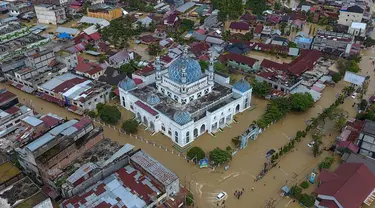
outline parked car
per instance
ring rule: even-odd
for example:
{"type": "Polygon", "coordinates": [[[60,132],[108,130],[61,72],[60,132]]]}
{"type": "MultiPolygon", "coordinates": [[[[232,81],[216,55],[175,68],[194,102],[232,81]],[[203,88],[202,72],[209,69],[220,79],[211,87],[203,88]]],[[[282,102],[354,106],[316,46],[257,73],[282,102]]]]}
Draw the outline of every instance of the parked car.
{"type": "Polygon", "coordinates": [[[315,141],[313,141],[307,144],[307,146],[311,148],[312,148],[315,143],[315,141]]]}
{"type": "Polygon", "coordinates": [[[220,201],[226,198],[227,194],[227,193],[223,191],[224,192],[220,192],[216,197],[216,200],[219,201],[220,201]]]}
{"type": "Polygon", "coordinates": [[[351,97],[354,99],[356,99],[357,95],[357,94],[358,93],[354,92],[351,97]]]}
{"type": "Polygon", "coordinates": [[[276,151],[273,149],[269,149],[271,150],[267,151],[266,156],[265,156],[267,159],[273,155],[276,151]]]}

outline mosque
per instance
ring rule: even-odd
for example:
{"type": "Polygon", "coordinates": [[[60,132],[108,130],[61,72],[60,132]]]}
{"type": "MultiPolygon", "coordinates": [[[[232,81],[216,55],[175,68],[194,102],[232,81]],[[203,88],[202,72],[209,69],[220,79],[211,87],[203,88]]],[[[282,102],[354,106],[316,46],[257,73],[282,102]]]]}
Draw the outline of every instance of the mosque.
{"type": "Polygon", "coordinates": [[[197,60],[189,57],[187,48],[185,48],[183,54],[178,58],[172,62],[168,69],[162,69],[159,56],[155,60],[155,77],[153,81],[146,85],[136,85],[132,79],[126,78],[118,84],[119,89],[121,105],[126,109],[134,113],[138,121],[143,123],[152,132],[160,132],[169,137],[173,142],[181,147],[185,146],[192,142],[201,135],[207,132],[213,134],[229,125],[233,120],[234,115],[249,108],[251,103],[252,87],[246,80],[242,79],[235,83],[233,86],[229,84],[230,78],[216,73],[214,69],[214,58],[210,58],[209,69],[202,73],[201,68],[197,60]]]}

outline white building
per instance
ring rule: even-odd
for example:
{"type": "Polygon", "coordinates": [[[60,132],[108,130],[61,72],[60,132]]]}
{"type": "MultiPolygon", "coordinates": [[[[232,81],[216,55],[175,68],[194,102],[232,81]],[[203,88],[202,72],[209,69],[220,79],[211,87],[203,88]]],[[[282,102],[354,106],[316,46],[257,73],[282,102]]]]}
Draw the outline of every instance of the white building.
{"type": "Polygon", "coordinates": [[[365,37],[366,33],[366,28],[367,24],[365,23],[356,22],[352,22],[350,27],[348,29],[348,33],[354,35],[354,36],[358,36],[365,37]]]}
{"type": "Polygon", "coordinates": [[[233,120],[234,115],[245,110],[250,107],[251,100],[252,88],[248,82],[243,79],[239,81],[233,86],[223,82],[219,83],[214,72],[214,62],[212,57],[207,75],[202,73],[198,61],[188,57],[186,48],[183,54],[170,65],[168,70],[162,70],[160,64],[160,59],[156,58],[155,69],[155,82],[151,84],[141,84],[136,86],[133,80],[128,78],[119,83],[119,88],[121,105],[135,114],[137,119],[154,132],[161,132],[172,139],[173,142],[182,147],[190,143],[205,132],[214,133],[230,124],[233,120]]]}
{"type": "Polygon", "coordinates": [[[364,9],[357,5],[352,6],[346,7],[341,8],[338,21],[338,24],[349,26],[353,23],[351,22],[361,22],[363,17],[364,9]]]}
{"type": "Polygon", "coordinates": [[[47,24],[51,24],[55,25],[60,24],[65,22],[67,18],[66,16],[65,9],[62,7],[58,7],[54,5],[40,4],[42,5],[38,5],[34,6],[35,12],[39,23],[47,24]]]}

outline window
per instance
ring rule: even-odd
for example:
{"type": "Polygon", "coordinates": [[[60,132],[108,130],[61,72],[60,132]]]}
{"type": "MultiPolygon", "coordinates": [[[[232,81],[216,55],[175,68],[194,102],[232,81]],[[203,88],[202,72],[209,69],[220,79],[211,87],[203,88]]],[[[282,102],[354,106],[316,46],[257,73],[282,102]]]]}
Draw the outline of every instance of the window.
{"type": "Polygon", "coordinates": [[[130,105],[130,107],[133,111],[134,109],[133,105],[130,105]]]}
{"type": "Polygon", "coordinates": [[[204,92],[206,94],[208,94],[209,90],[207,89],[205,89],[204,92]]]}
{"type": "Polygon", "coordinates": [[[194,96],[192,96],[188,99],[191,101],[195,100],[194,99],[194,96]]]}
{"type": "Polygon", "coordinates": [[[178,143],[178,133],[179,132],[175,131],[175,142],[178,143]]]}
{"type": "Polygon", "coordinates": [[[197,95],[198,99],[200,96],[201,98],[202,92],[199,92],[197,95]]]}
{"type": "Polygon", "coordinates": [[[171,136],[172,135],[171,130],[171,128],[168,129],[168,134],[171,136]]]}
{"type": "Polygon", "coordinates": [[[161,127],[162,131],[165,131],[165,127],[163,123],[161,127]]]}
{"type": "Polygon", "coordinates": [[[178,101],[178,96],[174,95],[174,100],[178,101]]]}
{"type": "Polygon", "coordinates": [[[190,132],[186,132],[186,143],[189,143],[190,139],[190,132]]]}

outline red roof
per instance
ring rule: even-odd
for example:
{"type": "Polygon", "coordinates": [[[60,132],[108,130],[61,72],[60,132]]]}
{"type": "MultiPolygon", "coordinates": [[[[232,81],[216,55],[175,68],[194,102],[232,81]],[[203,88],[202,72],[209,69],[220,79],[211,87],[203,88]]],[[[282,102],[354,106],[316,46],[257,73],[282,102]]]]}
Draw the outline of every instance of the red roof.
{"type": "Polygon", "coordinates": [[[49,95],[44,93],[41,97],[43,99],[56,104],[60,106],[64,106],[65,102],[64,104],[64,101],[61,100],[49,95]]]}
{"type": "Polygon", "coordinates": [[[80,34],[73,39],[75,43],[75,44],[79,44],[80,43],[84,40],[89,41],[91,39],[90,36],[85,33],[82,33],[80,34]]]}
{"type": "Polygon", "coordinates": [[[245,64],[252,67],[258,60],[253,58],[238,54],[232,53],[231,54],[230,52],[225,55],[225,59],[228,60],[234,61],[240,63],[245,64]]]}
{"type": "Polygon", "coordinates": [[[135,72],[134,73],[138,75],[142,75],[140,76],[146,75],[154,71],[156,69],[151,65],[146,65],[146,66],[141,69],[140,69],[135,72]]]}
{"type": "Polygon", "coordinates": [[[89,119],[84,117],[82,118],[78,121],[78,122],[73,125],[73,127],[77,128],[78,130],[82,129],[89,124],[90,124],[93,122],[89,119]]]}
{"type": "Polygon", "coordinates": [[[138,100],[138,101],[135,102],[135,104],[142,108],[142,109],[146,111],[152,115],[154,116],[159,115],[157,114],[159,113],[154,110],[149,106],[138,100]]]}
{"type": "Polygon", "coordinates": [[[137,78],[133,78],[133,80],[137,86],[138,85],[142,83],[144,82],[142,80],[137,78]]]}
{"type": "Polygon", "coordinates": [[[6,102],[10,100],[12,100],[18,97],[14,94],[8,91],[4,90],[0,95],[0,104],[4,102],[6,102]]]}
{"type": "Polygon", "coordinates": [[[207,43],[203,42],[200,42],[192,46],[190,50],[197,56],[198,55],[205,51],[207,51],[209,49],[209,45],[207,43]]]}
{"type": "Polygon", "coordinates": [[[285,71],[287,71],[288,65],[288,64],[283,63],[283,64],[276,62],[266,59],[263,59],[263,60],[260,65],[262,67],[269,69],[285,71]]]}
{"type": "Polygon", "coordinates": [[[90,70],[86,72],[87,74],[92,75],[104,70],[100,65],[98,65],[94,67],[90,70]]]}
{"type": "Polygon", "coordinates": [[[322,55],[320,51],[314,50],[304,50],[300,53],[302,54],[299,56],[294,60],[290,63],[289,62],[289,67],[288,71],[293,74],[298,76],[302,74],[304,72],[310,70],[312,70],[314,66],[314,64],[322,55]]]}
{"type": "Polygon", "coordinates": [[[90,70],[92,66],[87,62],[82,62],[84,61],[80,62],[79,62],[76,67],[75,70],[80,72],[84,73],[90,70]]]}
{"type": "Polygon", "coordinates": [[[20,110],[19,107],[15,106],[14,106],[4,111],[10,114],[14,114],[18,112],[20,110]]]}
{"type": "Polygon", "coordinates": [[[314,192],[316,194],[329,196],[333,197],[344,207],[353,208],[360,207],[365,200],[375,188],[375,177],[366,165],[362,163],[344,163],[332,173],[323,169],[319,177],[321,184],[314,192]]]}
{"type": "Polygon", "coordinates": [[[100,33],[98,32],[94,32],[96,33],[93,33],[89,35],[91,39],[93,39],[95,41],[99,40],[101,37],[100,33]]]}
{"type": "Polygon", "coordinates": [[[76,85],[81,83],[87,80],[88,79],[83,78],[79,78],[77,77],[72,79],[71,79],[64,82],[57,86],[53,89],[53,92],[58,93],[62,92],[61,93],[65,92],[70,89],[76,85]]]}
{"type": "Polygon", "coordinates": [[[258,24],[255,28],[254,33],[260,34],[261,33],[263,29],[263,25],[262,24],[258,24]]]}
{"type": "Polygon", "coordinates": [[[229,27],[231,29],[245,30],[249,30],[249,28],[250,28],[248,23],[244,22],[232,22],[229,27]]]}
{"type": "Polygon", "coordinates": [[[55,127],[60,121],[60,120],[54,117],[47,115],[40,118],[40,120],[42,120],[45,125],[48,129],[51,128],[55,127]]]}
{"type": "Polygon", "coordinates": [[[339,208],[334,201],[330,200],[321,200],[319,204],[321,206],[329,208],[339,208]]]}

